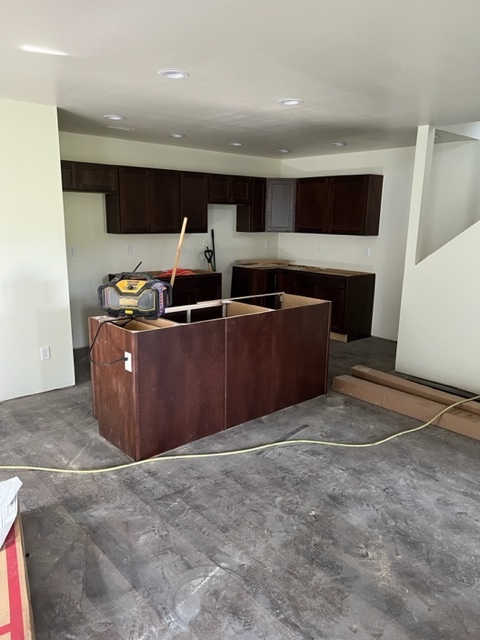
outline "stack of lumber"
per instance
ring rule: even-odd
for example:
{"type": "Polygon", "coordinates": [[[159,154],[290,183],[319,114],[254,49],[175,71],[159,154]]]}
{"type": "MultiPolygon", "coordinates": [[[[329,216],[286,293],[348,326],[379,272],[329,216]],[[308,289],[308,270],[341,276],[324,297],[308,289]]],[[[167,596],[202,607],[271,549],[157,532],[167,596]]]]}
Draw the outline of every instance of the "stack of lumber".
{"type": "MultiPolygon", "coordinates": [[[[341,375],[333,379],[333,390],[338,392],[422,421],[426,422],[447,407],[457,402],[464,400],[462,397],[407,380],[398,376],[381,372],[362,365],[358,365],[352,368],[352,375],[341,375]]],[[[480,440],[480,404],[474,401],[468,401],[450,410],[434,420],[433,424],[459,434],[480,440]]]]}

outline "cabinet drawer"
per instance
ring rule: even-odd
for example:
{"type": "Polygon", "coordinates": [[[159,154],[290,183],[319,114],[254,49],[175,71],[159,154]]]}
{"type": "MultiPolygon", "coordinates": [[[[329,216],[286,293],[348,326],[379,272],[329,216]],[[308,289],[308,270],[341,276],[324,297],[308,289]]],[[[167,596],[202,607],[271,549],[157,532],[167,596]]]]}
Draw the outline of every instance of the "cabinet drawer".
{"type": "Polygon", "coordinates": [[[338,289],[345,290],[346,286],[346,277],[333,275],[322,274],[318,273],[320,274],[315,274],[315,284],[319,286],[334,289],[338,289]]]}
{"type": "Polygon", "coordinates": [[[309,289],[313,289],[317,283],[317,278],[316,274],[299,272],[293,274],[293,279],[295,290],[300,289],[308,290],[309,289]]]}

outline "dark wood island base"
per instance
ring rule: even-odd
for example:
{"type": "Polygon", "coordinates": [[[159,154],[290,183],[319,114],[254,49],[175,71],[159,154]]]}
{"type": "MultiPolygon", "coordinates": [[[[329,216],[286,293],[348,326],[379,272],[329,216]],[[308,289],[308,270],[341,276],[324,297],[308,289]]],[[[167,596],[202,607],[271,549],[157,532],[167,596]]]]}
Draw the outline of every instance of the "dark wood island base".
{"type": "Polygon", "coordinates": [[[140,460],[165,452],[181,445],[326,393],[331,306],[330,302],[282,293],[277,309],[273,310],[233,300],[220,300],[171,309],[166,317],[155,320],[141,320],[109,322],[97,332],[101,324],[112,319],[105,316],[89,318],[90,341],[97,335],[92,356],[96,362],[104,363],[121,358],[127,351],[131,356],[131,372],[126,369],[123,361],[107,366],[92,365],[92,381],[94,414],[99,423],[99,433],[135,460],[140,460]]]}

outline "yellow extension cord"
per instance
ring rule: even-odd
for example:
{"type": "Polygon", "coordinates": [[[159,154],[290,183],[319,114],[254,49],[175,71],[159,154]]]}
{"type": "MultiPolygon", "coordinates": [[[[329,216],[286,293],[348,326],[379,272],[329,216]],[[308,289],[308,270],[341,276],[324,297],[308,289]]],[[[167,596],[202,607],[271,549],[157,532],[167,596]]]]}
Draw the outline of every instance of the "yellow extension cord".
{"type": "Polygon", "coordinates": [[[380,445],[401,436],[421,430],[430,425],[443,414],[455,407],[470,401],[480,400],[480,395],[469,398],[464,399],[446,407],[427,422],[419,426],[393,434],[377,441],[369,443],[343,443],[318,440],[302,439],[289,440],[263,444],[251,447],[229,451],[193,454],[165,455],[157,456],[143,460],[100,469],[66,469],[24,465],[0,465],[0,470],[19,471],[39,471],[63,474],[96,474],[117,471],[155,462],[174,460],[196,459],[228,456],[254,452],[276,447],[297,444],[319,445],[346,448],[366,448],[380,445]]]}

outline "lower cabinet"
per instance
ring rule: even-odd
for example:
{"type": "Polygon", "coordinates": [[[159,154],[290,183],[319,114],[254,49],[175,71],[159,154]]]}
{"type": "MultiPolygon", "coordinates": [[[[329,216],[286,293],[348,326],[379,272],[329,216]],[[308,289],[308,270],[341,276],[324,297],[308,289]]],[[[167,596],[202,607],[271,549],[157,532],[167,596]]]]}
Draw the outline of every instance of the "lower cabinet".
{"type": "Polygon", "coordinates": [[[96,336],[93,355],[97,362],[111,362],[127,351],[131,354],[132,371],[127,371],[122,361],[109,367],[92,365],[93,414],[98,421],[100,434],[135,460],[151,457],[192,441],[326,393],[329,347],[329,303],[285,295],[278,310],[268,310],[262,307],[233,301],[217,304],[218,316],[189,323],[173,322],[168,317],[149,321],[133,320],[124,327],[119,323],[107,323],[100,332],[99,327],[109,317],[93,317],[89,319],[90,341],[96,336]]]}
{"type": "MultiPolygon", "coordinates": [[[[364,338],[371,335],[375,282],[375,274],[343,270],[323,269],[315,267],[289,265],[281,268],[234,265],[232,271],[232,297],[264,294],[283,291],[287,293],[330,301],[332,305],[331,316],[331,331],[346,341],[364,338]]],[[[255,303],[270,307],[274,301],[273,297],[263,296],[255,303]]]]}

